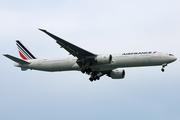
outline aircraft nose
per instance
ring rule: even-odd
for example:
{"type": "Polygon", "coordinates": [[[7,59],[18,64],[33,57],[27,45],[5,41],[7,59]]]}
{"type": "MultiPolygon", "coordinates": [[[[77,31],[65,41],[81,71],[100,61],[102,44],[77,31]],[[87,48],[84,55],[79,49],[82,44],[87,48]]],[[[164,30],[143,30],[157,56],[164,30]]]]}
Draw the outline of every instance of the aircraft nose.
{"type": "Polygon", "coordinates": [[[177,60],[178,59],[174,56],[175,57],[171,57],[170,61],[173,62],[177,60]]]}
{"type": "Polygon", "coordinates": [[[174,57],[174,61],[178,60],[176,59],[178,58],[174,57]]]}
{"type": "Polygon", "coordinates": [[[168,61],[169,63],[173,62],[177,60],[177,58],[171,54],[169,54],[168,61]],[[170,55],[171,55],[171,56],[170,57],[170,55]]]}

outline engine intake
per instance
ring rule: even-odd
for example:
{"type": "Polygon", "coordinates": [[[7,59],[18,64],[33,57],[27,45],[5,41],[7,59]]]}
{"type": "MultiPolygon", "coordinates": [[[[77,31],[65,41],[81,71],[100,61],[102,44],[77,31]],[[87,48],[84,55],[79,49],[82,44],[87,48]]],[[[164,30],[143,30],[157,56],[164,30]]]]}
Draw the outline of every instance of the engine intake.
{"type": "Polygon", "coordinates": [[[98,64],[110,64],[112,61],[112,55],[99,55],[94,59],[96,60],[98,64]]]}
{"type": "Polygon", "coordinates": [[[125,70],[121,70],[115,69],[116,70],[112,70],[108,76],[112,78],[113,79],[123,79],[125,76],[125,70]]]}

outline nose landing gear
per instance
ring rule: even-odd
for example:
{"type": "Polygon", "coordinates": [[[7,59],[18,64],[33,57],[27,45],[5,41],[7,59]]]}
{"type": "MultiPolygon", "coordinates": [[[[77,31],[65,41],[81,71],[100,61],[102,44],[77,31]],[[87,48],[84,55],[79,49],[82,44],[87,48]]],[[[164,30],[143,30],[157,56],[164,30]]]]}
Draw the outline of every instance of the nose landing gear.
{"type": "Polygon", "coordinates": [[[164,72],[165,70],[164,71],[165,66],[167,66],[166,62],[165,64],[162,65],[162,67],[161,71],[164,72]]]}

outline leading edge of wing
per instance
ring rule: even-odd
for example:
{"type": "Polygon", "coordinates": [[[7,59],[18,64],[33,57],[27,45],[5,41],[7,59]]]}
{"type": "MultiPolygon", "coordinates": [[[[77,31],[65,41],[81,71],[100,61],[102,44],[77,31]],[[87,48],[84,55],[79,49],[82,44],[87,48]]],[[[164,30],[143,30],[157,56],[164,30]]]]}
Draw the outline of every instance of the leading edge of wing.
{"type": "Polygon", "coordinates": [[[83,49],[67,41],[63,40],[63,39],[58,37],[47,31],[43,29],[38,29],[41,31],[45,33],[54,39],[55,39],[58,44],[63,48],[69,52],[69,53],[78,58],[90,57],[93,56],[93,57],[96,56],[97,56],[97,55],[83,49]]]}

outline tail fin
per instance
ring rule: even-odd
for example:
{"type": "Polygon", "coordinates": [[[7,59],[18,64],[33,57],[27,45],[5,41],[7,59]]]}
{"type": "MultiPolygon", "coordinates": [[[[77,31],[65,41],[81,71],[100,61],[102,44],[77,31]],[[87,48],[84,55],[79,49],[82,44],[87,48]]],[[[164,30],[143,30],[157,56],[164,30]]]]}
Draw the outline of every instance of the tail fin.
{"type": "Polygon", "coordinates": [[[16,40],[16,44],[18,48],[19,53],[22,59],[23,58],[25,60],[33,59],[37,59],[37,57],[24,45],[20,40],[16,40]]]}

